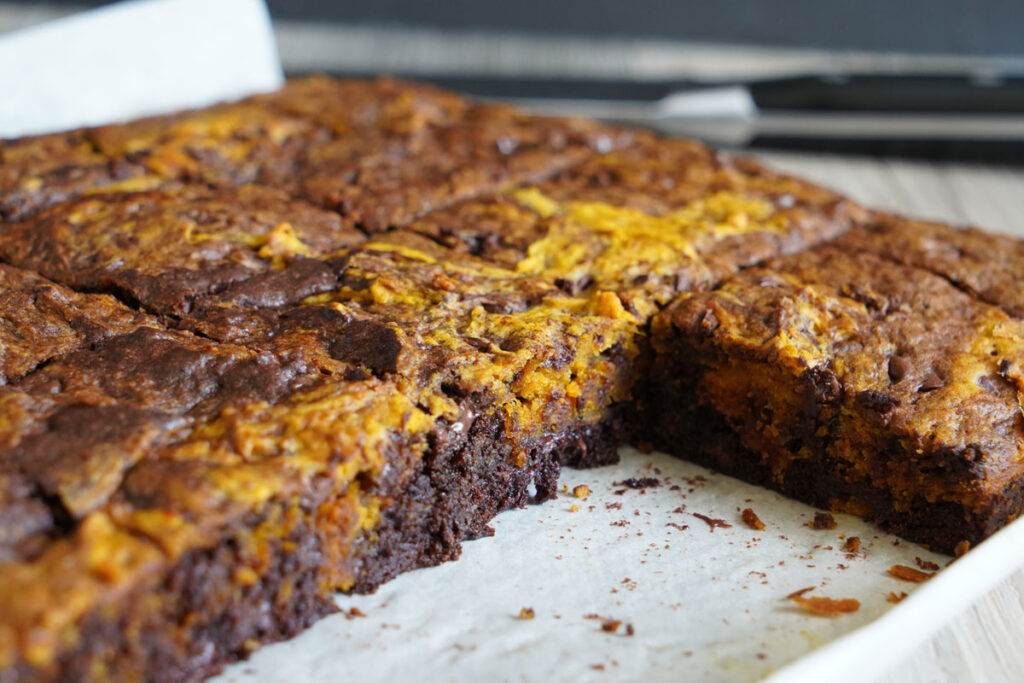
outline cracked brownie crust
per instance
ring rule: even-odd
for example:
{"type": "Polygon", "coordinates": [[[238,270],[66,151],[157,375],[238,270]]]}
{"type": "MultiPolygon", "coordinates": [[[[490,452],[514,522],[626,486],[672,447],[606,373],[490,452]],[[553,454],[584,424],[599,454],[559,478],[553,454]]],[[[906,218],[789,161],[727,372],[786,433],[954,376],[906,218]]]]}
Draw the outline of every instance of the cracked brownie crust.
{"type": "Polygon", "coordinates": [[[266,643],[291,636],[332,610],[335,591],[369,591],[400,572],[457,558],[461,541],[487,535],[495,513],[554,497],[560,467],[612,463],[619,444],[654,434],[677,453],[822,506],[852,511],[941,550],[982,539],[1021,511],[1021,325],[1015,275],[1024,259],[1018,241],[875,214],[823,189],[689,142],[582,121],[540,118],[401,81],[292,80],[280,91],[210,108],[106,127],[0,142],[0,600],[0,680],[197,680],[266,643]]]}

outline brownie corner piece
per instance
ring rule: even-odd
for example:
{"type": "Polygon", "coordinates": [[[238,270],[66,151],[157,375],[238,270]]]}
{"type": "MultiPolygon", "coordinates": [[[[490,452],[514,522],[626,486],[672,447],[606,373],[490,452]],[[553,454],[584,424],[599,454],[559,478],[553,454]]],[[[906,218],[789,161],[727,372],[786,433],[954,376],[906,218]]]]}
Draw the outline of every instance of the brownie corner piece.
{"type": "Polygon", "coordinates": [[[906,537],[949,553],[963,539],[975,544],[1018,515],[1024,496],[1024,422],[1021,414],[1024,325],[997,308],[973,298],[932,273],[863,252],[827,245],[736,274],[712,291],[683,295],[654,320],[652,335],[656,352],[648,405],[662,442],[681,454],[817,505],[861,514],[906,537]]]}

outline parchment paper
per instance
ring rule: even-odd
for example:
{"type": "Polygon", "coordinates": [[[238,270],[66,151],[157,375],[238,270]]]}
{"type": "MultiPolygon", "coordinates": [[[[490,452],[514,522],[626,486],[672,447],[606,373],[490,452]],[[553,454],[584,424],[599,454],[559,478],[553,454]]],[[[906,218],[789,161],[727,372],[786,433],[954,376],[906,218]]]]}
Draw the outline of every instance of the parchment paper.
{"type": "Polygon", "coordinates": [[[135,0],[73,15],[1,37],[0,47],[0,138],[56,131],[202,106],[280,87],[283,77],[266,8],[262,0],[135,0]]]}
{"type": "MultiPolygon", "coordinates": [[[[252,659],[229,668],[220,681],[330,681],[357,674],[360,680],[508,680],[512,681],[663,680],[755,681],[770,675],[802,656],[899,608],[888,595],[913,594],[922,587],[887,575],[893,564],[946,566],[951,559],[891,536],[852,516],[837,515],[833,531],[810,528],[816,509],[662,454],[643,455],[624,447],[620,465],[588,471],[566,470],[561,478],[568,491],[549,503],[503,514],[494,521],[495,537],[468,542],[459,561],[401,576],[370,596],[338,596],[337,603],[344,613],[326,618],[292,641],[263,648],[252,659]],[[809,615],[785,597],[810,585],[816,588],[805,596],[859,599],[860,610],[834,618],[809,615]],[[766,525],[758,532],[741,522],[741,510],[750,507],[766,525]],[[629,479],[656,478],[658,485],[635,489],[620,482],[629,479]],[[859,553],[845,553],[841,546],[850,535],[862,539],[859,553]],[[580,483],[589,486],[591,495],[579,500],[570,492],[580,483]],[[523,608],[533,608],[533,619],[519,618],[523,608]]],[[[873,663],[845,673],[831,667],[841,656],[818,661],[810,672],[779,672],[780,680],[839,680],[847,673],[862,681],[873,663]]],[[[924,629],[936,629],[942,622],[933,614],[924,629]]],[[[890,644],[897,655],[906,649],[898,642],[890,644]]]]}

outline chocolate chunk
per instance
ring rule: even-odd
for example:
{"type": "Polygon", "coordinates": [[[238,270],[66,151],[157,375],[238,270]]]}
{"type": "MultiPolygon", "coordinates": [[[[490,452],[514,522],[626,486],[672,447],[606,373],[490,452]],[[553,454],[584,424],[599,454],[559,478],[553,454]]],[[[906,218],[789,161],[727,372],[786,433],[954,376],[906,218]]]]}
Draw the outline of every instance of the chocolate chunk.
{"type": "Polygon", "coordinates": [[[918,392],[923,393],[929,392],[944,387],[945,383],[938,373],[932,370],[926,376],[918,388],[918,392]]]}
{"type": "Polygon", "coordinates": [[[906,376],[909,368],[907,361],[899,356],[890,356],[888,364],[888,372],[890,379],[894,382],[898,382],[906,376]]]}
{"type": "Polygon", "coordinates": [[[821,404],[833,403],[841,397],[842,391],[842,386],[836,373],[831,369],[823,367],[816,367],[807,372],[808,380],[813,387],[814,397],[815,402],[821,404]]]}

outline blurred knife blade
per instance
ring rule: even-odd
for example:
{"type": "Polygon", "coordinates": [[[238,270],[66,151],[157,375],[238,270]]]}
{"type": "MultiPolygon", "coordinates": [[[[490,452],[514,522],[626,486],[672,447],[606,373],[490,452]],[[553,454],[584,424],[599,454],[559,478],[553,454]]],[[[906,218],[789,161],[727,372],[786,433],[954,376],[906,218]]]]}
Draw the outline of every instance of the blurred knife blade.
{"type": "Polygon", "coordinates": [[[696,137],[718,144],[742,146],[762,138],[926,141],[931,140],[1024,141],[1024,79],[976,82],[966,78],[911,76],[820,78],[805,77],[717,87],[692,85],[650,100],[601,98],[505,97],[501,99],[539,113],[554,115],[573,115],[644,126],[669,133],[696,137]]]}

